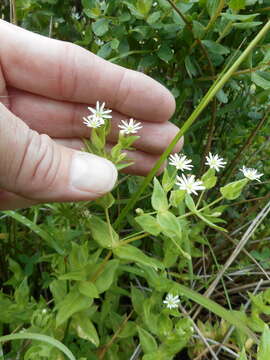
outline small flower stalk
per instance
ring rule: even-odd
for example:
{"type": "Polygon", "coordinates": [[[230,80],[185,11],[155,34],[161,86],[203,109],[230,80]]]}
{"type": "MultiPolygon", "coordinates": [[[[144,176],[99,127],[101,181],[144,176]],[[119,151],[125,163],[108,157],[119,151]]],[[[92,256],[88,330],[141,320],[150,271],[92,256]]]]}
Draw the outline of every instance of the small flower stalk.
{"type": "Polygon", "coordinates": [[[91,114],[83,118],[83,124],[92,129],[91,130],[90,140],[85,139],[85,150],[89,152],[106,158],[112,161],[118,169],[122,169],[134,163],[127,160],[127,153],[122,150],[133,150],[132,145],[139,137],[135,136],[142,127],[141,123],[131,118],[128,120],[121,120],[121,123],[118,125],[119,129],[119,136],[117,144],[113,147],[111,151],[107,152],[105,148],[106,140],[111,128],[112,110],[105,107],[105,102],[101,102],[97,101],[95,108],[89,106],[88,109],[91,114]]]}

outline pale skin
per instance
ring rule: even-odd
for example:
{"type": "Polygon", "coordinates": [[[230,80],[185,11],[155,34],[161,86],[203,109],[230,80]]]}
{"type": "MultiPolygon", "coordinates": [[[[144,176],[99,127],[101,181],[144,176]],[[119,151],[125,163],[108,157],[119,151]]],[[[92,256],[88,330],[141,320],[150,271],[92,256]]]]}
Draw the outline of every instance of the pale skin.
{"type": "MultiPolygon", "coordinates": [[[[120,120],[133,118],[141,122],[143,126],[139,133],[140,139],[135,143],[136,150],[128,155],[136,163],[126,170],[131,174],[146,175],[179,130],[169,120],[175,110],[175,101],[170,92],[160,84],[144,74],[129,70],[104,60],[76,45],[40,36],[0,20],[0,188],[0,209],[11,209],[27,207],[37,203],[56,201],[75,201],[95,199],[113,187],[116,180],[116,172],[113,165],[107,166],[104,177],[108,177],[106,190],[99,187],[100,182],[94,171],[89,188],[78,191],[70,182],[70,169],[74,169],[72,162],[82,147],[81,137],[89,137],[89,129],[82,123],[82,117],[89,114],[87,106],[95,106],[96,101],[105,101],[107,107],[112,109],[112,130],[108,140],[108,148],[117,141],[120,120]],[[114,172],[110,177],[109,171],[114,172]]],[[[180,151],[181,142],[176,146],[175,151],[180,151]]]]}

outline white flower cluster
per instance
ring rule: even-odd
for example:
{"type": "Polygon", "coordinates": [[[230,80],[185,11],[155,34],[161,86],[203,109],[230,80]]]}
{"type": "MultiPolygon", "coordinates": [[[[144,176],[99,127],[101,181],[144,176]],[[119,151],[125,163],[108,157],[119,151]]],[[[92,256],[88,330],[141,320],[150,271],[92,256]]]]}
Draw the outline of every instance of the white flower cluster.
{"type": "Polygon", "coordinates": [[[96,108],[88,107],[88,109],[92,114],[86,117],[83,117],[83,123],[87,126],[93,128],[97,128],[105,124],[105,120],[107,119],[111,119],[112,117],[113,116],[109,115],[112,111],[113,110],[105,110],[105,102],[104,102],[100,105],[99,101],[97,101],[96,104],[96,108]]]}
{"type": "MultiPolygon", "coordinates": [[[[176,176],[176,185],[178,185],[181,190],[185,190],[189,194],[193,194],[198,195],[197,190],[204,190],[205,188],[201,180],[196,180],[195,175],[188,174],[186,177],[183,173],[181,176],[176,176]]],[[[175,155],[170,155],[169,160],[169,164],[173,166],[178,170],[182,171],[186,170],[190,170],[193,168],[192,161],[184,155],[174,154],[175,155]]],[[[221,158],[217,155],[213,156],[210,152],[206,159],[206,165],[218,171],[225,166],[226,162],[221,158]]]]}
{"type": "MultiPolygon", "coordinates": [[[[86,117],[83,117],[83,122],[87,127],[94,128],[98,128],[104,125],[106,120],[108,120],[112,118],[113,117],[109,114],[113,111],[109,109],[105,110],[105,102],[103,102],[100,106],[100,104],[98,100],[96,103],[96,108],[88,107],[88,110],[92,113],[86,117]]],[[[132,117],[129,121],[125,120],[121,120],[121,124],[117,126],[119,127],[122,134],[126,134],[127,135],[132,134],[136,134],[142,127],[140,122],[136,122],[132,117]]]]}

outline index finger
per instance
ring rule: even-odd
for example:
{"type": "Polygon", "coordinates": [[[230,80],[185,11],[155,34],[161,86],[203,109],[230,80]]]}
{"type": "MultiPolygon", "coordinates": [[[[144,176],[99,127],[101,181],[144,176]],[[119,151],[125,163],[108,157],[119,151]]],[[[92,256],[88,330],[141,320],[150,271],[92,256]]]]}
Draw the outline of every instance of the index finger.
{"type": "Polygon", "coordinates": [[[167,89],[156,81],[144,74],[113,64],[74,44],[51,39],[28,31],[0,20],[0,33],[4,34],[0,43],[0,59],[7,85],[54,99],[90,104],[94,104],[97,100],[105,102],[107,106],[119,112],[135,118],[158,122],[169,120],[175,109],[175,102],[173,97],[167,89]]]}

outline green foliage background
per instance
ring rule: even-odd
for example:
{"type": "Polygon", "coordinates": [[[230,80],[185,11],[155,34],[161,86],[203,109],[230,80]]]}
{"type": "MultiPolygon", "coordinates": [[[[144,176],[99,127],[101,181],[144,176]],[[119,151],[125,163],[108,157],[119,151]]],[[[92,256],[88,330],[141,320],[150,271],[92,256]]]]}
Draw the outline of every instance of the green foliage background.
{"type": "MultiPolygon", "coordinates": [[[[200,297],[205,291],[232,250],[232,246],[226,237],[206,226],[204,222],[180,222],[166,212],[158,217],[158,227],[155,218],[134,219],[135,212],[128,214],[128,224],[114,238],[133,243],[114,250],[113,257],[107,241],[109,237],[101,206],[90,204],[49,204],[21,212],[10,212],[2,215],[1,232],[1,259],[0,328],[3,335],[26,328],[28,332],[48,335],[63,342],[78,359],[131,359],[156,360],[196,358],[206,347],[194,334],[194,323],[179,310],[167,310],[161,303],[168,291],[181,295],[182,305],[194,315],[196,301],[204,306],[195,324],[207,338],[221,342],[233,321],[231,311],[238,310],[236,317],[243,328],[233,332],[227,341],[242,359],[268,360],[270,338],[267,326],[269,312],[269,290],[251,296],[252,305],[248,314],[241,310],[243,299],[235,289],[243,287],[249,283],[256,284],[248,290],[252,292],[262,274],[257,274],[250,259],[244,254],[230,267],[230,272],[245,271],[246,276],[235,277],[235,284],[225,277],[213,297],[214,303],[200,297]],[[191,261],[176,250],[174,244],[164,240],[175,236],[172,229],[181,225],[185,240],[181,239],[185,252],[191,256],[191,261]],[[261,344],[258,351],[251,334],[246,332],[245,326],[259,334],[264,331],[261,344]],[[142,228],[150,234],[147,240],[140,238],[142,228]],[[209,277],[200,276],[203,266],[209,277]],[[131,241],[134,230],[140,235],[131,241]],[[194,294],[187,291],[188,287],[195,289],[194,294]]],[[[109,1],[83,0],[16,0],[16,12],[11,16],[10,4],[5,0],[0,6],[2,18],[15,21],[21,26],[44,35],[75,43],[114,63],[143,72],[156,79],[170,89],[176,98],[177,109],[172,121],[180,127],[198,104],[217,76],[239,56],[269,18],[270,0],[195,0],[191,1],[113,0],[109,1]]],[[[269,113],[270,103],[270,34],[268,33],[189,130],[185,138],[185,153],[192,158],[198,175],[204,173],[204,155],[210,150],[227,159],[229,164],[220,177],[218,185],[223,185],[233,179],[240,179],[237,169],[243,165],[254,167],[265,174],[263,182],[249,185],[233,205],[227,208],[215,208],[209,216],[224,211],[225,227],[231,233],[254,218],[269,197],[270,151],[269,113]]],[[[65,356],[55,347],[48,343],[23,340],[5,344],[4,349],[7,359],[62,360],[65,356]]],[[[268,223],[260,226],[248,250],[265,271],[269,270],[269,248],[265,239],[269,239],[270,229],[268,223]]],[[[141,178],[131,177],[118,190],[118,200],[110,210],[112,223],[117,217],[118,211],[138,188],[141,178]]],[[[159,196],[159,183],[155,183],[154,192],[150,186],[146,198],[136,205],[145,211],[164,210],[164,185],[159,196]],[[149,200],[152,196],[152,208],[149,200]]],[[[226,351],[220,351],[220,359],[227,359],[226,351]]],[[[208,197],[213,200],[216,192],[214,188],[208,197]]]]}

